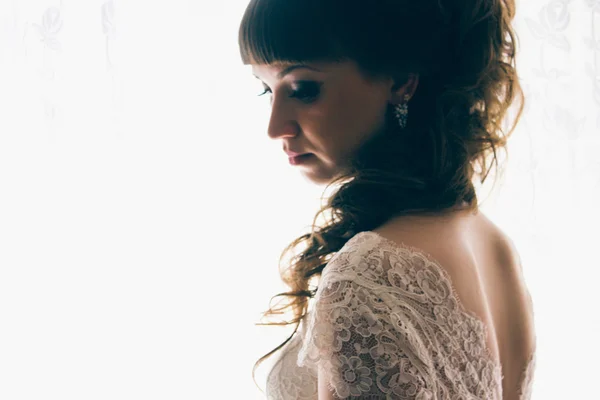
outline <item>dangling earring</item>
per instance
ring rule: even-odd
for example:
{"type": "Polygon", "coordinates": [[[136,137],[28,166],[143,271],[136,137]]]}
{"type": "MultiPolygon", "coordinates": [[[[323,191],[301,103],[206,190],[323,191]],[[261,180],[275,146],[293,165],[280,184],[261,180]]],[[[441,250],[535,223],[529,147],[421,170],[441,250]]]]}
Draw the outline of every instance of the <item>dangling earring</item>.
{"type": "Polygon", "coordinates": [[[404,97],[405,102],[401,104],[394,106],[394,114],[397,119],[398,119],[398,123],[401,128],[405,128],[407,123],[408,105],[409,104],[407,104],[410,99],[410,95],[406,94],[404,97]]]}

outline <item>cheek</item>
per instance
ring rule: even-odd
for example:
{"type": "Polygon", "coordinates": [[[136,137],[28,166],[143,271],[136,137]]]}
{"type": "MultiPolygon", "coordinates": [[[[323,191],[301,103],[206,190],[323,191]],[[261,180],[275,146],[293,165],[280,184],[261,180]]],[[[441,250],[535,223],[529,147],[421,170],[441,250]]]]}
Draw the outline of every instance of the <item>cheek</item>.
{"type": "Polygon", "coordinates": [[[314,136],[318,140],[324,142],[333,137],[339,136],[340,132],[345,130],[344,122],[346,119],[345,111],[330,100],[323,101],[310,108],[306,115],[307,117],[305,126],[307,129],[307,134],[314,136]]]}
{"type": "Polygon", "coordinates": [[[307,136],[310,136],[312,141],[323,150],[335,157],[335,154],[342,155],[351,150],[368,135],[377,128],[377,125],[385,114],[379,110],[381,99],[370,96],[364,96],[365,92],[357,93],[350,93],[343,91],[337,91],[335,96],[330,96],[309,109],[305,115],[306,119],[303,127],[307,136]]]}
{"type": "Polygon", "coordinates": [[[355,122],[352,118],[352,115],[347,110],[331,107],[319,107],[319,109],[310,113],[307,128],[308,128],[307,135],[311,135],[315,141],[318,141],[323,149],[329,152],[337,152],[344,144],[348,142],[348,138],[354,136],[356,128],[354,126],[355,122]]]}
{"type": "Polygon", "coordinates": [[[381,110],[385,100],[379,92],[370,87],[360,86],[359,88],[351,90],[345,96],[340,98],[341,111],[338,113],[343,116],[343,121],[346,127],[358,132],[360,134],[368,134],[371,130],[375,129],[382,115],[381,110]]]}
{"type": "Polygon", "coordinates": [[[361,107],[361,105],[349,98],[350,94],[340,92],[329,97],[314,107],[310,114],[312,120],[322,133],[326,133],[328,137],[337,137],[341,135],[352,135],[358,126],[359,128],[361,118],[364,118],[364,111],[361,107]]]}
{"type": "Polygon", "coordinates": [[[345,109],[337,114],[337,124],[347,137],[349,142],[356,142],[361,141],[372,132],[376,129],[380,119],[380,111],[372,104],[357,102],[350,105],[345,109]]]}

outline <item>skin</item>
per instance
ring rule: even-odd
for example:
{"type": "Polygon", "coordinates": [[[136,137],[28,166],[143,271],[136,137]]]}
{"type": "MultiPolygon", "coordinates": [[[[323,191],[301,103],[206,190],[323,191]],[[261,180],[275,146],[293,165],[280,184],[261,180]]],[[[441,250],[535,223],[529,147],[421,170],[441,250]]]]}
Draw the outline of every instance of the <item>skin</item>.
{"type": "Polygon", "coordinates": [[[373,135],[377,134],[384,126],[388,104],[404,103],[404,94],[412,96],[418,84],[418,75],[411,75],[409,79],[400,82],[392,77],[368,78],[361,74],[356,63],[351,60],[339,63],[319,62],[303,64],[319,71],[302,67],[294,69],[283,76],[278,76],[293,64],[252,64],[253,75],[262,82],[271,102],[271,111],[267,134],[273,139],[282,139],[282,149],[300,153],[311,153],[304,164],[297,165],[308,180],[318,185],[324,185],[330,182],[348,166],[348,161],[359,147],[373,135]]]}

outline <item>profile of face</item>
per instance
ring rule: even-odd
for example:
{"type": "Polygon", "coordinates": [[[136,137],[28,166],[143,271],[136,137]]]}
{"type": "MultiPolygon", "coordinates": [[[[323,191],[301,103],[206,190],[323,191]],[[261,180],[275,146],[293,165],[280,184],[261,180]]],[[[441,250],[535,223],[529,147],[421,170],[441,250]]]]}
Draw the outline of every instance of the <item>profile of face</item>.
{"type": "Polygon", "coordinates": [[[385,127],[388,105],[403,103],[405,94],[412,95],[418,83],[418,75],[413,75],[400,86],[391,78],[370,79],[361,73],[357,64],[351,60],[342,62],[320,62],[297,64],[252,64],[253,75],[262,82],[265,90],[264,94],[270,96],[271,112],[268,127],[269,138],[281,139],[284,152],[309,153],[299,159],[296,165],[310,181],[320,185],[329,183],[349,166],[349,161],[362,144],[381,131],[385,127]]]}

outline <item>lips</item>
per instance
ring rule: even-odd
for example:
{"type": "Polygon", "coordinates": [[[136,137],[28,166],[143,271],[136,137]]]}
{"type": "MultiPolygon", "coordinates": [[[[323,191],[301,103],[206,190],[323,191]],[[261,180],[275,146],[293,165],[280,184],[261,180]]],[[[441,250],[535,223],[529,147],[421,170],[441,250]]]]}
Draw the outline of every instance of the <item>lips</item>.
{"type": "Polygon", "coordinates": [[[289,151],[285,151],[286,154],[290,157],[296,157],[301,155],[310,154],[308,153],[298,153],[289,151]]]}

